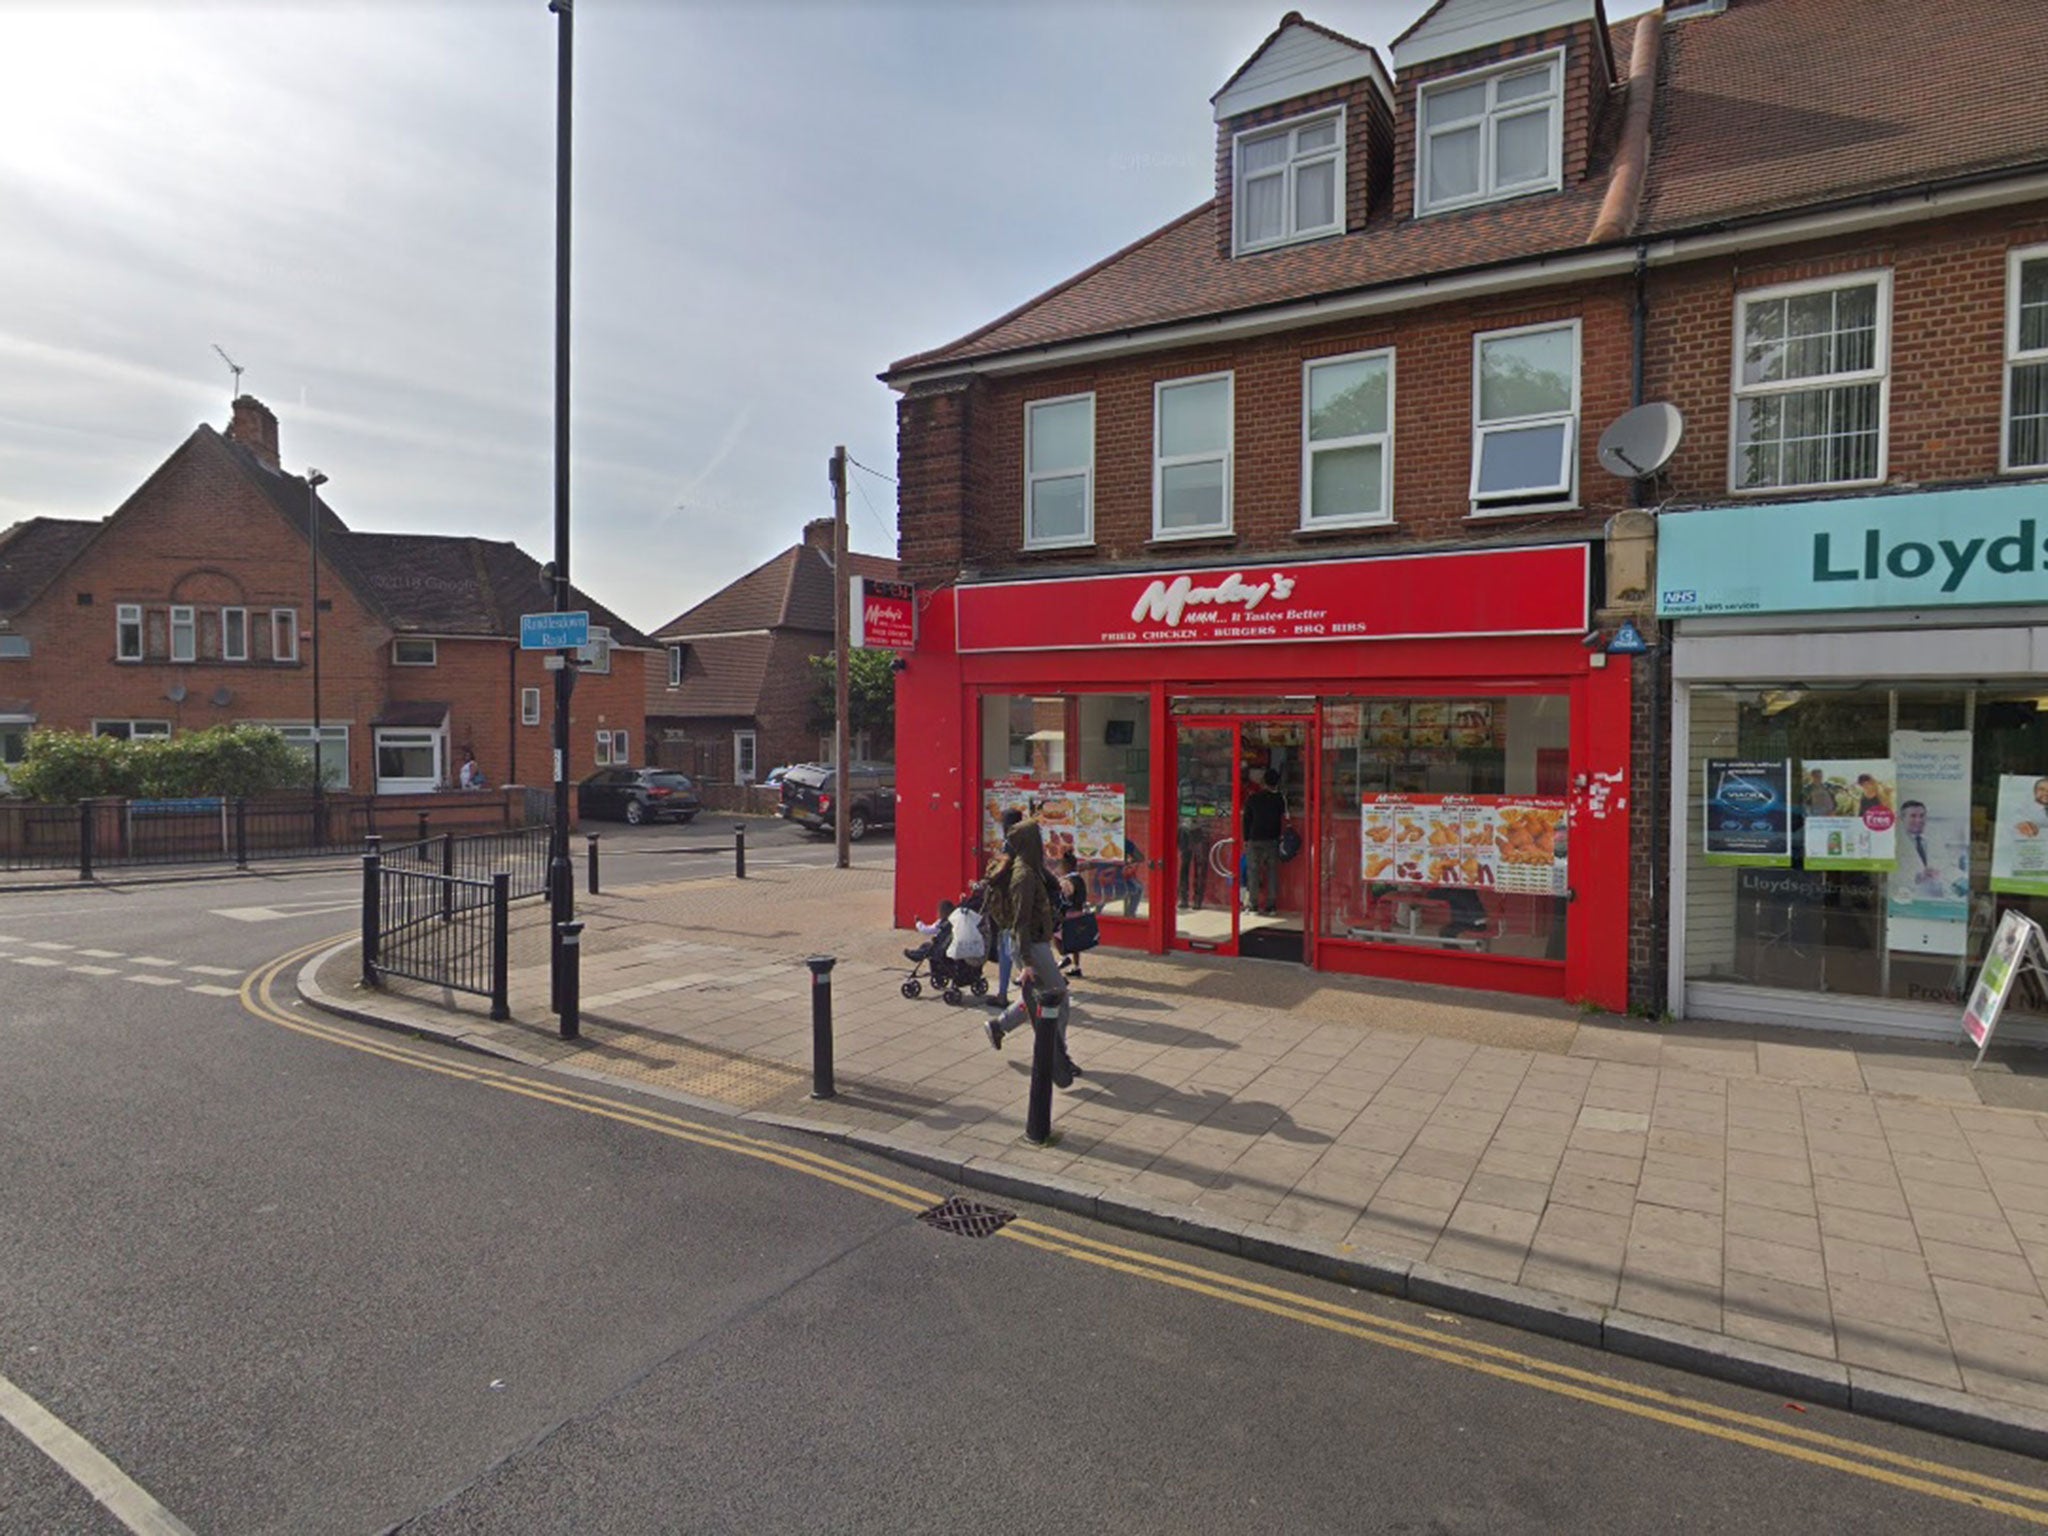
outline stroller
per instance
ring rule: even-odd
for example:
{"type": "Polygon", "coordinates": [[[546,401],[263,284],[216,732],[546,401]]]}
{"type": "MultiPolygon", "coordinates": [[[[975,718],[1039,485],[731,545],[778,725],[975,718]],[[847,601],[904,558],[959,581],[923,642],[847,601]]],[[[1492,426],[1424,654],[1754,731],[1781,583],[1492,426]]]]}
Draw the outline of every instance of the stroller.
{"type": "Polygon", "coordinates": [[[968,992],[979,998],[989,991],[984,969],[995,939],[984,911],[985,889],[979,881],[959,900],[951,917],[925,946],[929,954],[915,963],[900,988],[902,995],[910,1000],[919,997],[924,989],[922,974],[928,966],[928,978],[946,1004],[959,1006],[968,992]],[[971,913],[971,925],[979,932],[981,955],[971,959],[955,958],[951,952],[957,945],[954,923],[961,911],[971,913]]]}

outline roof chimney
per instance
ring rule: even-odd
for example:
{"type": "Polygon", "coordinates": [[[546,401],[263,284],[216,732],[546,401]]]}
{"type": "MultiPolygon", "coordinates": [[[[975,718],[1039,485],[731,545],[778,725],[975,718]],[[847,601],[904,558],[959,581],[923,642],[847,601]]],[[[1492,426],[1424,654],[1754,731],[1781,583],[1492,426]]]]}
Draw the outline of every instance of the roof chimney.
{"type": "Polygon", "coordinates": [[[834,546],[835,519],[829,518],[821,518],[806,523],[803,532],[803,543],[807,546],[818,548],[830,554],[834,546]]]}
{"type": "Polygon", "coordinates": [[[280,467],[277,417],[255,397],[246,394],[236,397],[232,404],[232,419],[225,436],[248,448],[261,463],[274,470],[280,467]]]}

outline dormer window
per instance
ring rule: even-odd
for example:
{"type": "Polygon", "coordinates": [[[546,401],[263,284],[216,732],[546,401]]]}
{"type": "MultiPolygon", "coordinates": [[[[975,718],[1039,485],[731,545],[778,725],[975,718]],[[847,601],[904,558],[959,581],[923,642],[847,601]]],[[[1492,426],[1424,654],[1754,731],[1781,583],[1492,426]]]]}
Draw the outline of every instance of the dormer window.
{"type": "Polygon", "coordinates": [[[1237,231],[1239,253],[1342,232],[1342,211],[1344,116],[1342,110],[1238,135],[1235,143],[1237,231]]]}
{"type": "Polygon", "coordinates": [[[1554,52],[1535,61],[1519,60],[1506,68],[1454,76],[1421,88],[1419,104],[1420,120],[1417,214],[1429,214],[1561,187],[1563,54],[1554,52]]]}

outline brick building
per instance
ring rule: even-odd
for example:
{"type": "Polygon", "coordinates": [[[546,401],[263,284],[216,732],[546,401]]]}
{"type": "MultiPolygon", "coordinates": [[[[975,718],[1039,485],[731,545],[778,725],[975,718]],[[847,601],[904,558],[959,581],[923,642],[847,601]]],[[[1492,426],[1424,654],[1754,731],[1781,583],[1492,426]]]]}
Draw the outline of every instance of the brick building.
{"type": "MultiPolygon", "coordinates": [[[[832,654],[835,628],[832,519],[808,522],[801,543],[783,551],[658,629],[655,638],[666,654],[648,673],[645,710],[660,761],[716,784],[752,784],[778,765],[831,758],[830,736],[814,729],[818,685],[812,659],[832,654]]],[[[849,551],[850,576],[896,580],[896,561],[849,551]]],[[[853,758],[889,758],[894,742],[867,740],[853,743],[853,758]]]]}
{"type": "MultiPolygon", "coordinates": [[[[552,685],[537,654],[518,650],[518,614],[545,605],[538,565],[511,543],[455,536],[354,533],[303,478],[281,471],[276,417],[255,398],[240,397],[225,434],[203,424],[106,520],[31,519],[0,533],[0,745],[15,758],[33,727],[158,737],[234,722],[273,724],[310,754],[315,740],[314,653],[318,633],[321,764],[329,785],[365,792],[417,791],[451,783],[467,750],[491,783],[549,782],[552,685]],[[319,516],[317,629],[310,510],[319,516]]],[[[644,733],[642,678],[651,642],[602,607],[580,597],[611,636],[574,692],[570,776],[636,753],[644,733]]]]}
{"type": "Polygon", "coordinates": [[[2048,601],[2039,553],[1985,601],[1986,552],[2048,500],[2048,119],[2028,105],[2048,44],[2020,6],[1969,0],[1941,12],[1942,49],[1924,47],[1925,8],[1882,0],[1685,0],[1610,26],[1599,0],[1438,0],[1386,52],[1289,13],[1215,96],[1216,197],[964,338],[896,362],[903,576],[927,591],[925,639],[899,683],[899,713],[927,724],[900,764],[899,920],[958,888],[1001,800],[1049,805],[1113,900],[1107,941],[1294,958],[1319,966],[1644,1008],[1794,1017],[1823,988],[1854,996],[1830,1020],[1920,1028],[1951,1002],[1998,908],[2024,900],[1983,849],[1997,787],[2048,746],[1959,742],[2016,713],[2032,664],[2025,605],[2048,601]],[[1895,900],[1891,862],[1853,870],[1805,853],[1809,817],[1793,804],[1750,851],[1702,847],[1708,762],[1923,762],[1941,750],[1962,854],[1942,903],[1895,900]],[[1639,477],[1596,453],[1603,429],[1645,402],[1672,404],[1684,429],[1668,461],[1639,477]],[[1242,811],[1270,769],[1302,850],[1255,883],[1242,811]],[[1815,569],[1815,536],[1833,529],[1829,572],[1914,573],[1888,594],[1873,577],[1760,599],[1770,580],[1706,579],[1713,557],[1775,575],[1815,569]],[[1919,644],[1946,539],[1977,562],[1947,597],[1942,647],[1919,644]]]}

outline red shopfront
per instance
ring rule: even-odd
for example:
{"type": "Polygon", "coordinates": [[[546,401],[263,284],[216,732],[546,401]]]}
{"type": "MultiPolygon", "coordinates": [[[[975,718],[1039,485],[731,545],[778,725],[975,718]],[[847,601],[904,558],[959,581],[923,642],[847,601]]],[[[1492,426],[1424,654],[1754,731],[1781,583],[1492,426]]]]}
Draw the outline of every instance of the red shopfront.
{"type": "Polygon", "coordinates": [[[927,598],[917,648],[898,677],[897,924],[905,926],[969,884],[989,851],[999,810],[1013,803],[1037,812],[1056,851],[1072,852],[1100,907],[1104,945],[1298,961],[1325,970],[1627,1005],[1629,658],[1586,647],[1594,546],[1575,544],[963,584],[927,598]]]}

